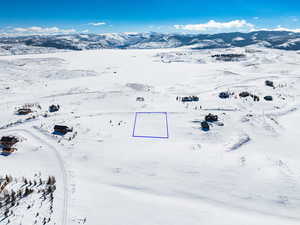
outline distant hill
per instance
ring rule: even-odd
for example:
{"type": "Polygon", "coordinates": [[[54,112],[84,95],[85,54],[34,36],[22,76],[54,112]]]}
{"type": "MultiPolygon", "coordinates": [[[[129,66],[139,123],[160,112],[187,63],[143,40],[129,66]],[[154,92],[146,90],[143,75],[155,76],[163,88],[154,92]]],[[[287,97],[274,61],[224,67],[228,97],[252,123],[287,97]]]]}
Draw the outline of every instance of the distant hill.
{"type": "Polygon", "coordinates": [[[147,49],[168,48],[187,47],[193,49],[210,49],[219,48],[240,47],[244,47],[252,45],[260,45],[269,48],[288,50],[300,50],[300,33],[296,33],[284,31],[255,31],[257,32],[243,33],[236,32],[234,33],[206,34],[173,34],[151,33],[123,33],[101,34],[82,34],[60,35],[40,35],[28,36],[6,37],[0,37],[0,55],[22,54],[41,53],[62,50],[76,50],[99,49],[147,49]]]}

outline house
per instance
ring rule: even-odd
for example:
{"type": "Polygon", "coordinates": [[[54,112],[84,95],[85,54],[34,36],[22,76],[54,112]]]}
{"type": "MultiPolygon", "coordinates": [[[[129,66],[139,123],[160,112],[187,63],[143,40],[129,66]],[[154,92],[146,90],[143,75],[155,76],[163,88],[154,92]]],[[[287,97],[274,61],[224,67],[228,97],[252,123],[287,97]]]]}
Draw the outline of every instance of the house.
{"type": "Polygon", "coordinates": [[[204,121],[201,122],[201,127],[203,131],[209,131],[210,128],[208,122],[204,121]]]}
{"type": "Polygon", "coordinates": [[[0,140],[0,144],[2,145],[6,148],[10,148],[18,142],[19,142],[18,138],[14,136],[3,136],[0,140]]]}
{"type": "Polygon", "coordinates": [[[184,102],[191,102],[195,101],[195,102],[199,101],[199,97],[195,96],[190,96],[186,97],[182,97],[181,101],[184,102]]]}
{"type": "Polygon", "coordinates": [[[137,96],[136,101],[143,102],[144,100],[144,98],[142,97],[138,97],[137,96]]]}
{"type": "Polygon", "coordinates": [[[63,135],[69,132],[72,132],[73,130],[73,128],[69,128],[68,126],[59,125],[55,125],[54,128],[54,133],[56,133],[63,134],[63,135]]]}
{"type": "Polygon", "coordinates": [[[272,101],[273,99],[273,97],[271,96],[266,96],[263,98],[267,101],[272,101]]]}
{"type": "Polygon", "coordinates": [[[192,100],[195,101],[199,101],[199,97],[196,96],[192,96],[192,100]]]}
{"type": "Polygon", "coordinates": [[[49,106],[49,112],[52,112],[50,113],[55,112],[59,111],[60,107],[59,105],[53,105],[49,106]]]}
{"type": "Polygon", "coordinates": [[[250,96],[250,93],[245,91],[244,91],[240,93],[239,92],[239,97],[244,98],[250,96]]]}
{"type": "Polygon", "coordinates": [[[231,97],[230,96],[228,92],[220,92],[219,94],[219,98],[224,99],[231,97]]]}
{"type": "Polygon", "coordinates": [[[6,147],[2,149],[2,153],[1,154],[5,156],[7,156],[16,151],[18,150],[15,148],[6,148],[6,147]]]}
{"type": "Polygon", "coordinates": [[[21,108],[17,110],[17,115],[26,115],[33,112],[32,111],[30,108],[21,108]]]}
{"type": "Polygon", "coordinates": [[[192,102],[192,99],[189,97],[182,97],[181,101],[184,102],[192,102]]]}
{"type": "Polygon", "coordinates": [[[205,116],[205,121],[208,122],[214,122],[218,121],[218,116],[216,115],[214,115],[210,113],[209,114],[205,116]]]}
{"type": "Polygon", "coordinates": [[[274,89],[274,85],[273,81],[267,80],[266,79],[265,84],[266,86],[273,87],[274,89]]]}

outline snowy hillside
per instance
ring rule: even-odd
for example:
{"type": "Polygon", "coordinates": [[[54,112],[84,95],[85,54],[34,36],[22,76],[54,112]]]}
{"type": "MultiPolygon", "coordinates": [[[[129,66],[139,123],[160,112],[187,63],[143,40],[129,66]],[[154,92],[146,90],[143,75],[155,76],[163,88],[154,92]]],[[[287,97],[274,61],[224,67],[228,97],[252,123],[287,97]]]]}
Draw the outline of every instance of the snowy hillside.
{"type": "Polygon", "coordinates": [[[151,33],[123,33],[93,34],[80,34],[58,35],[40,35],[20,37],[21,36],[0,37],[0,55],[14,55],[25,54],[44,53],[65,50],[80,50],[103,49],[151,49],[170,48],[185,47],[193,49],[211,49],[237,47],[244,47],[254,45],[259,45],[271,48],[287,50],[300,50],[300,34],[291,32],[281,31],[257,31],[249,33],[241,33],[205,34],[173,34],[151,33]]]}
{"type": "MultiPolygon", "coordinates": [[[[39,224],[64,225],[84,224],[131,225],[234,225],[300,225],[300,153],[298,148],[300,119],[300,55],[295,51],[286,51],[264,47],[256,41],[243,45],[248,38],[242,34],[233,35],[231,44],[222,37],[214,36],[214,40],[192,36],[178,36],[126,34],[119,36],[81,36],[60,36],[48,38],[40,37],[29,38],[24,46],[33,46],[39,51],[44,48],[65,50],[120,47],[125,48],[170,48],[153,50],[107,49],[84,51],[65,51],[56,53],[6,56],[0,56],[0,136],[14,136],[18,139],[13,153],[0,155],[0,224],[19,225],[39,224]],[[198,50],[206,46],[216,48],[219,44],[227,48],[198,50]],[[67,126],[65,135],[63,127],[55,127],[55,125],[67,126]],[[209,130],[203,127],[206,118],[209,130]],[[232,48],[232,44],[247,46],[232,48]],[[60,47],[61,43],[73,47],[60,47]],[[48,111],[51,104],[55,112],[48,111]],[[188,42],[189,48],[182,42],[188,42]]],[[[20,37],[0,42],[6,45],[23,45],[26,41],[20,37]]],[[[283,46],[279,38],[273,41],[260,38],[262,33],[256,32],[256,39],[283,46]]],[[[294,46],[298,43],[290,41],[288,46],[294,46]]]]}

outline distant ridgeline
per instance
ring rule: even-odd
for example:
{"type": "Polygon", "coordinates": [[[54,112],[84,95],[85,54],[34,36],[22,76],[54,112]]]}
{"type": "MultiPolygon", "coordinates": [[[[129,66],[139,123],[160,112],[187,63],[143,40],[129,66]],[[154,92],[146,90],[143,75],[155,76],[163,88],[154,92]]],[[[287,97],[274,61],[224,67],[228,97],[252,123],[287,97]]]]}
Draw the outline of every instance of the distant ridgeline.
{"type": "Polygon", "coordinates": [[[300,33],[296,33],[284,31],[255,31],[257,32],[245,33],[241,33],[237,32],[233,33],[207,34],[172,34],[150,33],[130,33],[96,34],[80,34],[58,35],[42,35],[26,36],[0,37],[0,54],[11,52],[17,54],[21,48],[26,54],[26,49],[35,48],[39,51],[43,48],[51,49],[74,50],[97,49],[129,49],[143,49],[166,48],[173,48],[185,46],[189,47],[191,49],[210,49],[219,48],[240,47],[244,47],[255,44],[269,48],[289,50],[300,50],[300,33]]]}

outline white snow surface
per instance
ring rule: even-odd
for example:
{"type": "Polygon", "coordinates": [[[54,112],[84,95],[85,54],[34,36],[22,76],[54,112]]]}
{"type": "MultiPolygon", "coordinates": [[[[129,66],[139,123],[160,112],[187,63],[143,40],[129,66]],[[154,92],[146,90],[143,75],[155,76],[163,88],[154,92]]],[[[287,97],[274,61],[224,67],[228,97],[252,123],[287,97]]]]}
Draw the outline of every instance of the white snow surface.
{"type": "MultiPolygon", "coordinates": [[[[82,224],[131,225],[258,225],[300,225],[300,154],[298,145],[300,133],[300,55],[295,52],[268,49],[256,46],[244,48],[193,51],[186,49],[132,50],[97,50],[0,57],[0,128],[0,135],[13,134],[23,139],[17,145],[18,151],[6,157],[0,155],[1,175],[9,174],[15,177],[32,177],[38,173],[45,177],[52,175],[56,177],[55,205],[53,217],[49,224],[64,225],[82,224]],[[132,137],[136,112],[168,112],[169,139],[132,137]],[[26,120],[27,116],[19,116],[14,114],[16,108],[27,103],[39,103],[42,108],[34,111],[35,118],[26,120]],[[210,56],[222,53],[246,53],[246,60],[239,62],[227,62],[217,61],[210,56]],[[216,114],[224,125],[212,123],[209,132],[201,131],[200,123],[208,113],[216,114]],[[52,135],[54,124],[72,126],[74,131],[63,136],[52,135]],[[177,102],[175,97],[197,95],[200,101],[192,103],[177,102]],[[251,97],[239,98],[238,92],[247,91],[260,97],[260,102],[254,102],[251,97]],[[51,104],[60,104],[59,112],[49,113],[47,117],[43,116],[51,104]],[[222,90],[235,93],[227,99],[221,99],[217,96],[222,90]],[[265,86],[265,80],[273,80],[275,88],[265,86]],[[265,95],[273,95],[273,101],[264,101],[265,95]],[[137,102],[136,97],[143,97],[145,101],[137,102]]],[[[137,131],[144,135],[166,136],[164,114],[145,114],[138,118],[137,131]]],[[[35,224],[33,214],[38,210],[43,214],[47,214],[47,210],[37,208],[16,210],[18,217],[10,217],[10,225],[35,224]]],[[[1,221],[3,217],[0,212],[0,224],[7,224],[7,219],[1,221]]]]}

